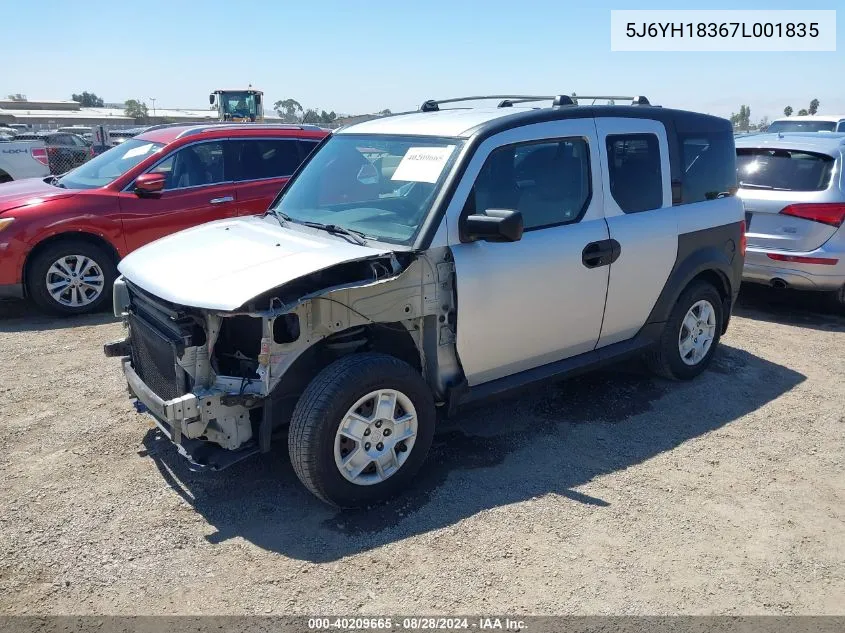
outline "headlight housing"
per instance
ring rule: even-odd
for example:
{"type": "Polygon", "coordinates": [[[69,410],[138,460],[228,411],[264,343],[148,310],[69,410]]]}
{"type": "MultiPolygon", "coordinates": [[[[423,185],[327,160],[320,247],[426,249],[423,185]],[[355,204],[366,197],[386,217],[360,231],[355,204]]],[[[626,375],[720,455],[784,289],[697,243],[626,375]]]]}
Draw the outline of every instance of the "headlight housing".
{"type": "Polygon", "coordinates": [[[0,231],[2,231],[6,228],[13,222],[15,218],[10,217],[8,218],[0,218],[0,231]]]}

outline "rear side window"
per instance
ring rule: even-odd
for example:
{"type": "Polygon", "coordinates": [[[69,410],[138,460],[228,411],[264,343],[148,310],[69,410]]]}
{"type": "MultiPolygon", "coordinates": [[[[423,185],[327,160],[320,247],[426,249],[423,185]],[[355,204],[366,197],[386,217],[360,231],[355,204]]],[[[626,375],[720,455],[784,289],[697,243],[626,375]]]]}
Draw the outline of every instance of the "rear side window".
{"type": "Polygon", "coordinates": [[[306,154],[302,152],[298,141],[290,139],[253,139],[249,140],[233,141],[234,161],[235,167],[234,180],[239,181],[283,177],[291,176],[306,154]]]}
{"type": "Polygon", "coordinates": [[[626,214],[661,208],[663,201],[661,166],[658,137],[653,134],[632,134],[628,135],[607,135],[606,143],[611,194],[618,205],[626,214]]]}
{"type": "Polygon", "coordinates": [[[701,202],[735,194],[737,186],[736,156],[732,133],[726,132],[706,135],[686,134],[679,135],[682,151],[683,168],[682,189],[682,204],[701,202]]]}
{"type": "Polygon", "coordinates": [[[829,188],[835,160],[830,156],[808,152],[780,149],[758,148],[739,148],[737,152],[737,167],[739,186],[743,188],[788,191],[820,191],[829,188]]]}

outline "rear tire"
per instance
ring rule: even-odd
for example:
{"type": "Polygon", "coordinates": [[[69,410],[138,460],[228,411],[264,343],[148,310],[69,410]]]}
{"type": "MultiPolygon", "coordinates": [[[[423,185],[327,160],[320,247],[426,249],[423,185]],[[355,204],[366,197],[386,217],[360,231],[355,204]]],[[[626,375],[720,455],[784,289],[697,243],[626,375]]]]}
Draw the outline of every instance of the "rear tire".
{"type": "Polygon", "coordinates": [[[343,357],[322,370],[312,381],[299,399],[291,420],[288,439],[290,459],[298,478],[315,496],[332,505],[348,508],[365,506],[392,496],[408,486],[425,459],[434,437],[435,411],[432,393],[420,374],[405,362],[385,354],[363,353],[343,357]]]}
{"type": "Polygon", "coordinates": [[[117,275],[116,267],[110,254],[103,248],[83,240],[67,239],[54,242],[38,252],[29,264],[26,282],[27,294],[39,308],[49,313],[60,315],[73,315],[84,314],[100,310],[110,299],[112,285],[117,275]]]}
{"type": "Polygon", "coordinates": [[[830,301],[834,309],[845,312],[845,284],[837,290],[830,293],[830,301]]]}
{"type": "Polygon", "coordinates": [[[720,340],[723,318],[722,298],[716,289],[710,284],[704,281],[696,281],[688,286],[677,301],[664,328],[656,348],[646,358],[649,366],[657,375],[674,380],[689,380],[701,374],[709,365],[720,340]]]}

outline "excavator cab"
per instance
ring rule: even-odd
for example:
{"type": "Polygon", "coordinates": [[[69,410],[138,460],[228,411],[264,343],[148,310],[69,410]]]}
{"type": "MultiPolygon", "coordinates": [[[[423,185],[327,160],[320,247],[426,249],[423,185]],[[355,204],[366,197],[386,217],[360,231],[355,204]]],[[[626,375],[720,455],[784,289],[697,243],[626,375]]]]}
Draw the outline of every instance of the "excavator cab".
{"type": "Polygon", "coordinates": [[[263,122],[263,107],[262,102],[263,92],[249,88],[245,90],[215,90],[209,97],[209,103],[217,108],[219,120],[237,122],[263,122]]]}

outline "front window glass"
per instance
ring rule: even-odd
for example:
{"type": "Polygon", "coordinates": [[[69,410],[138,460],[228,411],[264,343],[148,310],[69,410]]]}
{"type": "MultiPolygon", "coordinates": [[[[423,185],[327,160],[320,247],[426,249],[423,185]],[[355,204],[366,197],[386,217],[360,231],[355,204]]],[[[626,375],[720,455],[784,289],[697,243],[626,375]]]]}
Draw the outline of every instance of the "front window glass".
{"type": "Polygon", "coordinates": [[[135,139],[131,139],[97,156],[58,179],[57,185],[71,189],[91,189],[106,186],[148,157],[162,149],[163,144],[135,139]]]}
{"type": "Polygon", "coordinates": [[[224,116],[228,119],[244,119],[255,120],[257,113],[255,94],[244,92],[228,92],[220,95],[221,103],[224,116]]]}
{"type": "Polygon", "coordinates": [[[426,217],[437,194],[457,155],[461,141],[450,138],[348,135],[335,135],[317,152],[287,189],[274,209],[288,216],[294,221],[308,221],[336,225],[363,233],[370,239],[408,245],[413,241],[426,217]]]}
{"type": "Polygon", "coordinates": [[[173,153],[150,171],[152,173],[163,173],[166,178],[164,190],[181,189],[224,182],[224,154],[222,142],[208,142],[187,146],[173,153]]]}
{"type": "Polygon", "coordinates": [[[770,124],[767,130],[769,133],[792,132],[833,132],[836,128],[836,123],[831,121],[822,121],[796,120],[794,121],[776,121],[770,124]]]}

